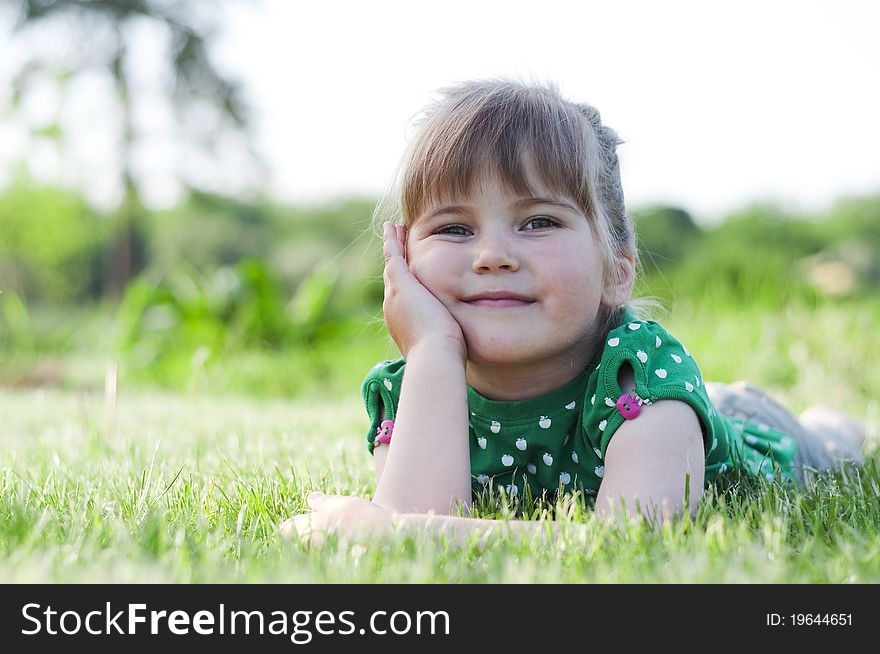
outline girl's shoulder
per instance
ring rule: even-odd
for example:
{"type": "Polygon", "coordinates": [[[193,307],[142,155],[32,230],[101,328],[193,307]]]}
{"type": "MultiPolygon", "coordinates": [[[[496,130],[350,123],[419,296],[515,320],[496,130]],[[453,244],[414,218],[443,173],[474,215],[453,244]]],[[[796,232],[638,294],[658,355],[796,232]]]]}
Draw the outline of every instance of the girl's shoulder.
{"type": "Polygon", "coordinates": [[[599,362],[591,376],[583,419],[584,430],[596,437],[597,445],[603,456],[612,435],[625,419],[635,419],[643,405],[663,400],[676,400],[684,402],[693,408],[701,422],[707,446],[711,446],[719,418],[707,394],[702,374],[696,360],[683,343],[657,322],[642,319],[628,307],[619,325],[606,334],[599,362]]]}
{"type": "Polygon", "coordinates": [[[624,362],[632,364],[636,384],[649,387],[675,385],[690,391],[690,385],[702,386],[702,377],[694,357],[681,341],[670,333],[659,322],[641,319],[632,309],[627,308],[619,325],[606,334],[597,371],[602,371],[599,377],[610,390],[617,388],[617,378],[616,373],[624,362]]]}

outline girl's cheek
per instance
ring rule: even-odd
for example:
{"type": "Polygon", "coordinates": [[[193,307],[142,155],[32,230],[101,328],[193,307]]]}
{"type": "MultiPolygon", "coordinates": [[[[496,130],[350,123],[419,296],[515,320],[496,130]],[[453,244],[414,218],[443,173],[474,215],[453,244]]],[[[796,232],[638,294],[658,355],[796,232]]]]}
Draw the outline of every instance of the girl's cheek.
{"type": "Polygon", "coordinates": [[[409,266],[410,271],[419,282],[433,294],[442,300],[443,295],[447,295],[446,290],[452,277],[448,272],[444,270],[442,263],[429,256],[427,257],[415,257],[409,266]]]}

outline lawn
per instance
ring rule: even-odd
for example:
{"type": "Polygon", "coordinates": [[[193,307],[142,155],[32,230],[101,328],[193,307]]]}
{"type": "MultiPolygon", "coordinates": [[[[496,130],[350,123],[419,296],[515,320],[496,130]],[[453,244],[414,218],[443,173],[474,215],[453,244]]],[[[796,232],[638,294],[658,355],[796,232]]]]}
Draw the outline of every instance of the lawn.
{"type": "MultiPolygon", "coordinates": [[[[789,582],[880,583],[880,458],[874,451],[865,468],[852,475],[826,475],[815,488],[801,492],[729,478],[705,495],[698,515],[655,531],[638,524],[618,529],[596,520],[575,501],[547,507],[513,507],[533,518],[554,514],[572,523],[558,540],[496,538],[458,546],[437,535],[397,534],[381,543],[350,545],[333,539],[314,549],[277,538],[275,528],[282,519],[302,510],[305,493],[312,488],[334,493],[370,495],[373,490],[372,466],[363,438],[367,423],[356,387],[338,397],[302,396],[291,399],[177,394],[121,387],[114,418],[100,393],[57,388],[0,390],[0,580],[8,582],[612,582],[789,582]]],[[[870,422],[875,437],[880,385],[880,346],[866,332],[880,323],[876,303],[729,312],[683,305],[662,322],[697,355],[706,378],[729,381],[745,377],[767,389],[797,412],[816,400],[836,404],[870,422]]],[[[482,507],[482,514],[503,519],[510,512],[502,504],[482,507]]]]}

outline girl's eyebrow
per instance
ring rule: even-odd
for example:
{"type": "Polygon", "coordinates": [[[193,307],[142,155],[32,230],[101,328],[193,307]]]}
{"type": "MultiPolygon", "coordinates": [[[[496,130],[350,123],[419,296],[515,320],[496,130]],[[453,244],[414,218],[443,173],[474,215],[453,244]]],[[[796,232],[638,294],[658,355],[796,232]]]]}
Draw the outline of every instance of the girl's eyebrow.
{"type": "MultiPolygon", "coordinates": [[[[567,202],[553,198],[545,197],[528,197],[510,203],[509,207],[512,209],[522,209],[531,207],[537,205],[547,205],[580,213],[580,211],[567,202]]],[[[425,221],[439,215],[443,214],[464,215],[470,207],[469,205],[451,205],[440,207],[424,217],[425,221]]]]}

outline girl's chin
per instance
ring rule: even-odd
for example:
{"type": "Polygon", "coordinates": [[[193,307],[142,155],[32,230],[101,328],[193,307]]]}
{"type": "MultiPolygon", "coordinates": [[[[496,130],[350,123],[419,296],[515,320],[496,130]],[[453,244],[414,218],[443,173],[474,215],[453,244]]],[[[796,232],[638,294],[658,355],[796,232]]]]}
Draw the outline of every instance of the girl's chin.
{"type": "Polygon", "coordinates": [[[523,343],[509,344],[496,344],[488,346],[478,344],[473,346],[468,344],[467,356],[469,361],[476,364],[490,366],[505,366],[535,363],[543,358],[542,352],[537,351],[523,343]]]}
{"type": "Polygon", "coordinates": [[[467,349],[467,360],[476,365],[502,367],[541,365],[551,361],[569,361],[583,358],[585,342],[583,336],[558,334],[556,338],[548,339],[546,331],[541,330],[528,334],[504,334],[501,329],[490,337],[472,338],[465,328],[464,333],[467,349]]]}

